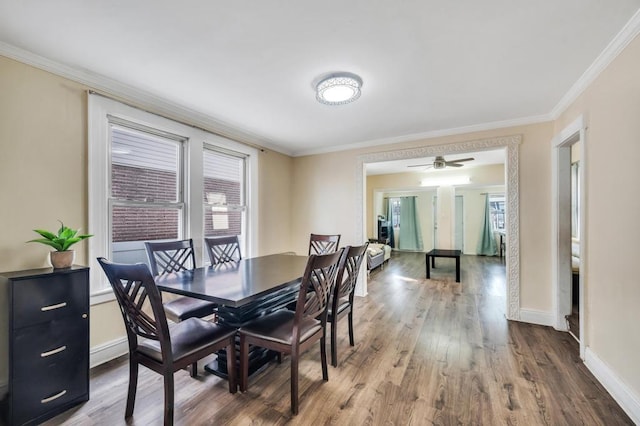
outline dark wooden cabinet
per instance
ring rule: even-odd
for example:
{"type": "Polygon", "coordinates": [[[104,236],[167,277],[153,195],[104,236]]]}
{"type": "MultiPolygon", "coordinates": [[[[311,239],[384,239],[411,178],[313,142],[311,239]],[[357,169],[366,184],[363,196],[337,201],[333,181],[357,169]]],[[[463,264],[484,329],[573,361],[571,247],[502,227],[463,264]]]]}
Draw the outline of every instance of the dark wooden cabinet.
{"type": "Polygon", "coordinates": [[[377,239],[379,243],[388,244],[389,244],[390,237],[390,233],[389,229],[391,225],[390,226],[390,221],[378,220],[378,239],[377,239]]]}
{"type": "Polygon", "coordinates": [[[74,266],[68,269],[54,269],[50,268],[4,273],[0,274],[0,300],[3,304],[0,308],[6,315],[7,330],[1,330],[5,338],[0,350],[9,352],[0,355],[0,360],[4,360],[2,367],[3,375],[8,377],[8,391],[3,399],[3,418],[7,425],[37,424],[89,399],[89,268],[74,266]]]}

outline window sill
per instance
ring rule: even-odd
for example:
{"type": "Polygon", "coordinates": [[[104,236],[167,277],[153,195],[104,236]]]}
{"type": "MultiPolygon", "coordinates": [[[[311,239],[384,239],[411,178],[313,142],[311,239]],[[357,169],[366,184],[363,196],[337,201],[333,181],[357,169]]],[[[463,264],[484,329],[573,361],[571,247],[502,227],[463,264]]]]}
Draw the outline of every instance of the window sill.
{"type": "Polygon", "coordinates": [[[90,306],[92,306],[113,301],[115,300],[115,295],[114,295],[112,290],[110,288],[109,290],[105,290],[102,292],[96,293],[91,295],[90,298],[90,306]]]}

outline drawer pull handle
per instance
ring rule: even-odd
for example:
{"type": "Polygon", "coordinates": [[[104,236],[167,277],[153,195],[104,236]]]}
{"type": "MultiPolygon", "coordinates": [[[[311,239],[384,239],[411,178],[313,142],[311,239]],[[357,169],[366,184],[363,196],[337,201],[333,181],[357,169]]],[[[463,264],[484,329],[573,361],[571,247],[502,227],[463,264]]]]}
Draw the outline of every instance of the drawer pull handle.
{"type": "Polygon", "coordinates": [[[62,302],[54,305],[45,306],[41,308],[41,311],[44,312],[53,310],[65,307],[67,304],[66,302],[62,302]]]}
{"type": "Polygon", "coordinates": [[[41,357],[43,358],[59,353],[67,349],[66,345],[64,345],[56,349],[54,349],[50,351],[41,353],[41,357]]]}
{"type": "Polygon", "coordinates": [[[45,404],[55,400],[65,395],[67,392],[65,389],[57,394],[47,398],[42,399],[40,403],[45,404]]]}

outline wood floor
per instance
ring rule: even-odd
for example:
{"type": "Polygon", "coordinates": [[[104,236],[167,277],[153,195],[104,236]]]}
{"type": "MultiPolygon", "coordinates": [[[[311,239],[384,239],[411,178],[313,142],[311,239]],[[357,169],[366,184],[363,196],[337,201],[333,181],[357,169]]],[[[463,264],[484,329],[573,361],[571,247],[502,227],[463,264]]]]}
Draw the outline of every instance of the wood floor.
{"type": "MultiPolygon", "coordinates": [[[[579,359],[577,342],[566,333],[557,332],[550,328],[506,321],[504,317],[505,298],[504,266],[498,258],[462,256],[462,283],[455,283],[454,261],[438,259],[431,281],[425,279],[424,254],[395,253],[385,269],[371,273],[368,297],[356,299],[355,347],[349,347],[346,320],[339,325],[339,368],[329,367],[329,382],[322,382],[319,351],[314,349],[302,357],[300,369],[300,414],[294,418],[290,413],[288,357],[280,365],[273,363],[251,380],[248,393],[228,394],[226,383],[209,374],[202,373],[193,380],[186,371],[176,373],[176,424],[189,425],[311,425],[617,425],[633,423],[594,378],[579,359]]],[[[126,358],[121,358],[91,371],[91,401],[51,420],[48,424],[91,425],[125,425],[124,415],[128,374],[126,358]]],[[[161,424],[163,398],[161,376],[141,368],[135,413],[129,424],[140,425],[161,424]]]]}

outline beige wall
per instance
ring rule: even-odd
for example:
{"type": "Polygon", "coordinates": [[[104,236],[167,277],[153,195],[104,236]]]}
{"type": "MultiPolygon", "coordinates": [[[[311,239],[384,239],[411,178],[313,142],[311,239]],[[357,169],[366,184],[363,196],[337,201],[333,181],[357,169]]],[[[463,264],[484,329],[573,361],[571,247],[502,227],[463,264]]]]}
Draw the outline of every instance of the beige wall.
{"type": "Polygon", "coordinates": [[[582,149],[582,165],[585,169],[586,231],[581,240],[586,246],[586,256],[583,260],[585,279],[585,297],[586,345],[634,391],[636,399],[640,397],[640,367],[637,360],[640,349],[640,337],[635,328],[640,321],[640,287],[637,268],[640,233],[640,199],[637,188],[640,177],[638,162],[640,155],[640,37],[634,40],[556,122],[555,131],[559,132],[582,114],[588,127],[582,149]]]}
{"type": "MultiPolygon", "coordinates": [[[[87,230],[87,87],[18,62],[0,56],[0,201],[2,205],[0,220],[4,225],[3,237],[0,241],[0,272],[48,266],[47,257],[49,251],[44,245],[24,243],[37,236],[31,229],[38,228],[57,229],[57,219],[63,220],[67,225],[87,230]]],[[[292,158],[274,152],[264,151],[259,156],[259,255],[290,250],[291,192],[292,158]]],[[[114,301],[90,307],[90,344],[93,349],[125,336],[120,313],[114,301]]],[[[76,264],[87,264],[87,244],[83,242],[77,245],[76,264]]],[[[0,315],[0,332],[6,331],[6,319],[0,315]]],[[[7,355],[5,351],[0,351],[0,366],[7,355]]],[[[6,376],[0,372],[0,384],[6,381],[6,376]]]]}
{"type": "Polygon", "coordinates": [[[272,151],[265,151],[260,154],[259,171],[259,209],[260,215],[258,249],[260,255],[291,251],[291,222],[292,212],[290,195],[292,190],[292,158],[272,151]]]}

